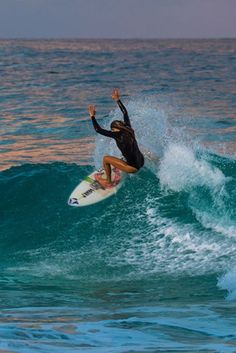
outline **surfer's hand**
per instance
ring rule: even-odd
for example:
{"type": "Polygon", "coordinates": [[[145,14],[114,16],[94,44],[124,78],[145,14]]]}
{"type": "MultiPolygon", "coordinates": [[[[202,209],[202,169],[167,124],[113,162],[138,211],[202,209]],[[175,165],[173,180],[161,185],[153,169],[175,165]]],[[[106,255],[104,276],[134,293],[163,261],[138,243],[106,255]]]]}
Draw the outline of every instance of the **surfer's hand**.
{"type": "Polygon", "coordinates": [[[96,110],[94,105],[90,105],[88,108],[89,113],[91,118],[95,116],[96,114],[96,110]]]}
{"type": "Polygon", "coordinates": [[[120,99],[120,93],[118,89],[114,89],[112,93],[112,99],[117,101],[118,100],[120,99]]]}

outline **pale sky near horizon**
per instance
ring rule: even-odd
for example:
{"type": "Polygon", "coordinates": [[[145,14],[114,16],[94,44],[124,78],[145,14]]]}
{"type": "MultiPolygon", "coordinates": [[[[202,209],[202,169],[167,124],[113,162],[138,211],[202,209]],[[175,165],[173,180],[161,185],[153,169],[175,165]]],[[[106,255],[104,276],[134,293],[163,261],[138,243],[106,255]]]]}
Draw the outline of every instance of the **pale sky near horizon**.
{"type": "Polygon", "coordinates": [[[0,38],[209,38],[236,37],[236,0],[0,0],[0,38]]]}

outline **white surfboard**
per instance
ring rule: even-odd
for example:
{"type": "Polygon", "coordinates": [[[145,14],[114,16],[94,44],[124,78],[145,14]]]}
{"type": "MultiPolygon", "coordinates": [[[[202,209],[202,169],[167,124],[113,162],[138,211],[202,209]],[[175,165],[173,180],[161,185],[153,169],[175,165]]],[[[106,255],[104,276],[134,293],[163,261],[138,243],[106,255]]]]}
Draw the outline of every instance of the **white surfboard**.
{"type": "Polygon", "coordinates": [[[95,179],[95,175],[98,173],[104,174],[105,173],[103,169],[99,171],[95,171],[89,175],[75,188],[70,196],[68,201],[68,205],[75,207],[87,206],[101,201],[115,194],[121,186],[123,182],[124,178],[124,174],[119,170],[115,168],[112,168],[112,181],[114,181],[114,185],[112,187],[106,188],[100,185],[100,183],[95,179]]]}

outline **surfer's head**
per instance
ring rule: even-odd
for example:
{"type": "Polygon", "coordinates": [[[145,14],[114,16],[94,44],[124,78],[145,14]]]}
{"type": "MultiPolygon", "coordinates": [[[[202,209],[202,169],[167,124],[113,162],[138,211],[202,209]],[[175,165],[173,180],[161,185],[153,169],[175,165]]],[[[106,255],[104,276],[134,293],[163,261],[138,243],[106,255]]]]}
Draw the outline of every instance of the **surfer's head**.
{"type": "Polygon", "coordinates": [[[110,126],[111,130],[116,131],[120,130],[119,131],[123,128],[121,127],[124,127],[127,125],[122,121],[118,120],[114,120],[114,122],[113,120],[110,126]]]}
{"type": "Polygon", "coordinates": [[[134,131],[130,126],[127,126],[125,122],[119,120],[115,120],[111,123],[110,127],[113,132],[121,131],[124,132],[128,133],[134,138],[135,138],[134,131]]]}

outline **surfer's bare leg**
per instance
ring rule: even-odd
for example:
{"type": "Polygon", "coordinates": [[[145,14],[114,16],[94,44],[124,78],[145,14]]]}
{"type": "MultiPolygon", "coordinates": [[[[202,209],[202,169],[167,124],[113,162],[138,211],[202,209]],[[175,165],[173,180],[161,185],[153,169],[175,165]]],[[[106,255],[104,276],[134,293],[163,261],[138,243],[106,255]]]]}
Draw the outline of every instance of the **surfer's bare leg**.
{"type": "Polygon", "coordinates": [[[110,185],[111,181],[111,165],[122,171],[126,172],[127,173],[136,173],[138,170],[136,168],[129,165],[125,161],[113,156],[104,156],[103,161],[104,170],[105,170],[107,178],[106,180],[110,185]]]}
{"type": "Polygon", "coordinates": [[[100,175],[99,174],[96,176],[96,180],[100,182],[99,183],[105,187],[111,186],[112,185],[111,176],[111,165],[116,168],[127,173],[135,173],[139,170],[127,164],[127,162],[116,157],[110,156],[105,156],[103,160],[103,164],[105,172],[106,172],[106,178],[104,178],[100,175]]]}

